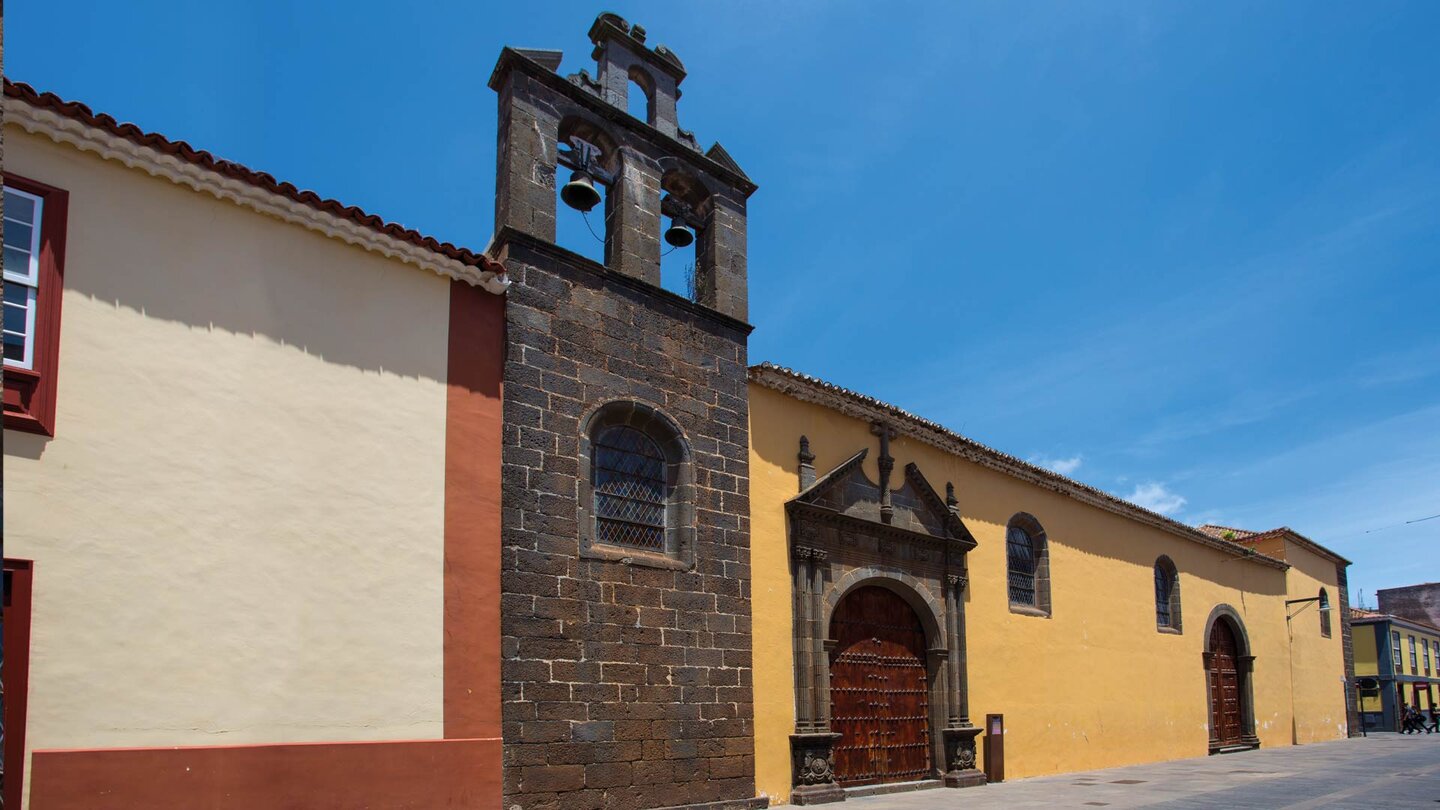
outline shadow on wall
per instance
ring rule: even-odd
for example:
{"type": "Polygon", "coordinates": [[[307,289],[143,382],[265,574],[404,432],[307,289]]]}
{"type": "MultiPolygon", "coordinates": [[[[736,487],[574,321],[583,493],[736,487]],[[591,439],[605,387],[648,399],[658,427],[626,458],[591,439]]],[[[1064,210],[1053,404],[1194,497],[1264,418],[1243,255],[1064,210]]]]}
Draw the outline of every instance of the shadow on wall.
{"type": "Polygon", "coordinates": [[[66,266],[66,288],[105,302],[135,310],[146,317],[172,320],[208,330],[221,329],[293,347],[328,362],[416,378],[445,379],[444,353],[419,353],[410,337],[420,330],[444,335],[448,279],[190,189],[88,156],[84,162],[67,160],[55,182],[68,184],[72,190],[66,266]]]}
{"type": "Polygon", "coordinates": [[[39,459],[47,446],[50,437],[42,435],[12,430],[7,430],[4,434],[3,451],[4,455],[30,459],[39,459]]]}
{"type": "MultiPolygon", "coordinates": [[[[60,393],[63,411],[68,374],[94,371],[94,363],[118,366],[105,373],[123,375],[139,386],[164,375],[224,376],[244,383],[234,408],[286,409],[287,389],[304,387],[305,362],[274,364],[286,349],[328,365],[348,366],[363,372],[445,382],[450,279],[165,181],[46,142],[24,139],[15,144],[14,161],[23,171],[71,191],[60,346],[60,393]],[[221,332],[255,343],[256,352],[237,342],[205,339],[221,332]],[[186,328],[165,328],[165,320],[186,328]]],[[[36,459],[45,447],[44,438],[6,431],[5,454],[36,459]]]]}

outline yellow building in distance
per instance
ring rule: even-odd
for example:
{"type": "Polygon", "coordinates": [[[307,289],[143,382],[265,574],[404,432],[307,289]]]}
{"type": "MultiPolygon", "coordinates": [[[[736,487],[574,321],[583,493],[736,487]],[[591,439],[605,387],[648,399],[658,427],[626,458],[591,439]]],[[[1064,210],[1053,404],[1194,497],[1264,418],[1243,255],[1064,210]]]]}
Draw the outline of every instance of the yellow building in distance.
{"type": "Polygon", "coordinates": [[[1376,611],[1356,609],[1353,616],[1354,674],[1358,680],[1374,679],[1376,688],[1360,692],[1360,716],[1367,730],[1402,731],[1401,707],[1410,706],[1428,714],[1431,709],[1440,709],[1440,628],[1412,618],[1376,611]]]}
{"type": "Polygon", "coordinates": [[[768,363],[750,369],[752,571],[757,789],[775,802],[816,803],[904,787],[981,785],[988,755],[1002,753],[1006,779],[1196,756],[1243,747],[1290,745],[1345,737],[1348,732],[1346,560],[1287,528],[1259,533],[1221,527],[1193,528],[999,452],[882,402],[768,363]]]}

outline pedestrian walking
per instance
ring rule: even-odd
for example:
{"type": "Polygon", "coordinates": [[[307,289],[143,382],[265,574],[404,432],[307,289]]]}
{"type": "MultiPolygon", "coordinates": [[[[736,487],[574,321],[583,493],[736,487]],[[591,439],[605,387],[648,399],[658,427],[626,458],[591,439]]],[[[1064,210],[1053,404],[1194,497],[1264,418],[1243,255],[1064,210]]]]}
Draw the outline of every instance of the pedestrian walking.
{"type": "Polygon", "coordinates": [[[1429,725],[1426,729],[1426,733],[1434,733],[1440,730],[1440,709],[1433,705],[1429,708],[1429,725]]]}

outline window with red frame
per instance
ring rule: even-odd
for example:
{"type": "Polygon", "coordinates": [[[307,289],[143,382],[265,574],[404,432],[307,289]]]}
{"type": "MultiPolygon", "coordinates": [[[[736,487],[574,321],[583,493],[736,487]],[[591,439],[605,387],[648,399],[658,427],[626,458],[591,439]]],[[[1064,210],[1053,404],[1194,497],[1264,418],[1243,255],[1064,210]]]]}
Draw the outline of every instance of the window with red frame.
{"type": "Polygon", "coordinates": [[[4,427],[53,436],[63,274],[65,234],[68,211],[68,192],[20,176],[4,173],[4,281],[3,326],[5,383],[4,390],[4,427]]]}

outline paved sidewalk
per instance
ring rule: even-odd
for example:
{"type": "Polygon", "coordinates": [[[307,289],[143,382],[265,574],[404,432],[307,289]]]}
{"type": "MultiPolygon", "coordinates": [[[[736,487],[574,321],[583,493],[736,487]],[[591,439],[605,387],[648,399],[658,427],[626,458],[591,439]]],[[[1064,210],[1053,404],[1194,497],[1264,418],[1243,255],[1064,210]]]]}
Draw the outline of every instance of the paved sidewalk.
{"type": "Polygon", "coordinates": [[[1362,809],[1440,807],[1440,734],[1416,736],[1389,733],[1338,741],[1019,780],[964,790],[938,789],[849,800],[840,806],[853,810],[920,810],[924,808],[1120,808],[1155,807],[1188,810],[1195,808],[1252,808],[1268,810],[1308,810],[1313,807],[1362,809]]]}

